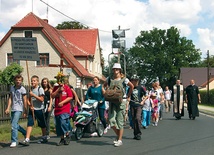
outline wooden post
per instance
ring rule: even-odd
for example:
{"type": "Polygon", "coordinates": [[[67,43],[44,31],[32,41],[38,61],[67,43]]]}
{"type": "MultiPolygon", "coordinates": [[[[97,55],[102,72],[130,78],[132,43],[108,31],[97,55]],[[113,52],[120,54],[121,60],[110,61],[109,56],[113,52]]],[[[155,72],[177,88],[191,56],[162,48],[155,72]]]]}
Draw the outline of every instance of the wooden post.
{"type": "MultiPolygon", "coordinates": [[[[31,88],[30,79],[28,66],[28,62],[26,59],[26,65],[27,73],[28,81],[28,85],[31,92],[31,88]]],[[[32,108],[32,115],[34,123],[34,126],[36,126],[36,123],[34,111],[32,108]]],[[[33,106],[33,103],[32,103],[30,95],[29,94],[29,99],[28,99],[31,105],[33,106]]]]}

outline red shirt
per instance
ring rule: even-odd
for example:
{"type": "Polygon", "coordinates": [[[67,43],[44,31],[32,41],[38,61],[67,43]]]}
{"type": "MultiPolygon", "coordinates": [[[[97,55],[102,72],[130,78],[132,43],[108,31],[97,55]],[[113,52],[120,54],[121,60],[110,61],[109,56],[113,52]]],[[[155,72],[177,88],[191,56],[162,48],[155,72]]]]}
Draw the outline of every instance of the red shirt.
{"type": "MultiPolygon", "coordinates": [[[[66,103],[64,103],[62,107],[59,107],[58,105],[60,101],[59,102],[59,97],[58,94],[55,98],[55,107],[54,114],[57,116],[61,114],[66,113],[70,114],[71,104],[70,106],[70,101],[66,103]]],[[[68,97],[73,97],[73,95],[71,90],[69,86],[67,85],[63,85],[64,90],[62,91],[62,95],[61,99],[62,101],[64,100],[68,97]]],[[[54,86],[53,91],[54,93],[58,88],[59,86],[54,86]]]]}

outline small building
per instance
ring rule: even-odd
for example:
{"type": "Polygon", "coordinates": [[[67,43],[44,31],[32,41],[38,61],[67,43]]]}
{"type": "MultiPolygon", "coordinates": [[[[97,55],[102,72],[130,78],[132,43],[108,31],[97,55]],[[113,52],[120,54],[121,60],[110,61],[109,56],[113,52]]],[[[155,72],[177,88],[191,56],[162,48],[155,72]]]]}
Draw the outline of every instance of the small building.
{"type": "MultiPolygon", "coordinates": [[[[101,80],[105,80],[102,74],[101,48],[100,47],[99,33],[98,29],[79,29],[59,30],[55,28],[49,24],[47,19],[42,19],[35,15],[34,13],[30,12],[10,29],[0,42],[0,51],[2,58],[0,62],[0,69],[3,70],[7,66],[14,62],[13,58],[11,42],[11,37],[37,37],[37,42],[40,61],[28,61],[29,75],[39,75],[40,80],[45,77],[49,78],[50,80],[54,80],[54,76],[60,71],[60,61],[63,65],[63,73],[69,77],[69,81],[72,86],[76,88],[80,87],[82,83],[82,88],[86,88],[87,83],[91,82],[94,76],[98,76],[101,80]]],[[[24,75],[24,84],[28,84],[28,79],[26,69],[26,61],[15,61],[19,64],[24,68],[23,77],[24,75]]]]}
{"type": "MultiPolygon", "coordinates": [[[[204,89],[206,88],[207,90],[208,81],[207,83],[208,79],[208,69],[206,67],[194,68],[186,67],[188,68],[181,68],[180,71],[180,79],[182,83],[185,86],[183,87],[187,87],[190,83],[190,80],[195,80],[195,84],[200,88],[198,89],[204,89]]],[[[209,85],[210,85],[209,89],[213,89],[214,87],[214,85],[212,88],[213,79],[212,81],[214,74],[214,68],[210,68],[209,71],[209,85]]]]}

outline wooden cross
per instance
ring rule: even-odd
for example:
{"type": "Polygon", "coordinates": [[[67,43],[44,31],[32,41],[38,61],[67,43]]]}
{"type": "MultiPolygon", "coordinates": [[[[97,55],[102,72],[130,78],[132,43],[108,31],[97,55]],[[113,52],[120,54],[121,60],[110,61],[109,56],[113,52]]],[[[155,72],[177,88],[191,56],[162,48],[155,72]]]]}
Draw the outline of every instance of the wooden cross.
{"type": "Polygon", "coordinates": [[[63,54],[60,54],[60,64],[49,64],[49,67],[60,67],[60,72],[63,73],[63,68],[66,68],[64,67],[68,68],[72,68],[75,66],[71,65],[64,65],[63,62],[63,54]]]}

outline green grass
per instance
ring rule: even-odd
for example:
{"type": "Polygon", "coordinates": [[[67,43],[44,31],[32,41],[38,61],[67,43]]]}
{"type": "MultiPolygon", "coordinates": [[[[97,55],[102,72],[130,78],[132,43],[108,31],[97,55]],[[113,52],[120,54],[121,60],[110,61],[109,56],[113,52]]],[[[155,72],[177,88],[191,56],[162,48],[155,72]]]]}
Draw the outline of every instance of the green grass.
{"type": "MultiPolygon", "coordinates": [[[[11,140],[11,124],[9,123],[5,123],[0,125],[0,142],[10,142],[11,140]]],[[[32,128],[34,129],[33,130],[31,134],[31,139],[38,137],[42,135],[41,128],[37,126],[32,128]]],[[[51,118],[50,125],[50,135],[55,134],[54,131],[54,123],[53,118],[51,118]]],[[[27,122],[26,120],[24,121],[20,121],[19,123],[25,130],[27,127],[27,122]]],[[[19,140],[24,139],[23,135],[19,132],[18,134],[18,138],[19,140]]]]}

